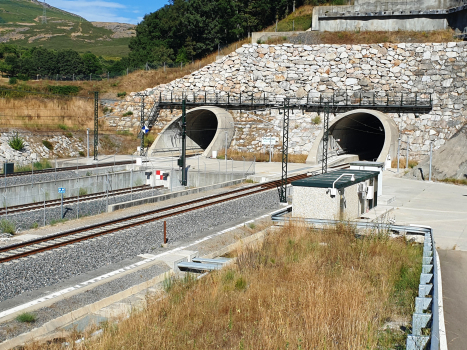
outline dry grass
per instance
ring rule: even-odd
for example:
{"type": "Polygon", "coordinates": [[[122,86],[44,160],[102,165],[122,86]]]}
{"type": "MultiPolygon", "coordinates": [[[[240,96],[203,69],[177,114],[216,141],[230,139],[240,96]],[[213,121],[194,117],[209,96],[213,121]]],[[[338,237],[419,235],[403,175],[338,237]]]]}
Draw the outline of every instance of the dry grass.
{"type": "MultiPolygon", "coordinates": [[[[28,97],[24,98],[4,98],[0,99],[0,113],[2,117],[1,127],[6,128],[20,128],[31,130],[60,130],[59,125],[64,125],[72,129],[78,129],[93,128],[94,104],[94,100],[75,97],[71,98],[55,99],[49,99],[37,97],[28,97]]],[[[101,116],[103,111],[100,111],[101,116]]]]}
{"type": "MultiPolygon", "coordinates": [[[[259,152],[242,152],[228,149],[227,153],[227,158],[240,161],[244,159],[248,161],[252,161],[256,156],[256,162],[269,162],[269,151],[265,153],[259,152]]],[[[305,163],[308,155],[298,154],[289,154],[288,159],[288,163],[305,163]]],[[[282,154],[277,152],[276,149],[272,159],[273,162],[282,162],[282,154]]],[[[217,154],[219,159],[224,159],[225,155],[223,151],[217,154]]]]}
{"type": "Polygon", "coordinates": [[[463,179],[449,178],[445,178],[447,179],[436,180],[438,181],[452,184],[461,185],[467,185],[467,179],[463,179]]]}
{"type": "MultiPolygon", "coordinates": [[[[323,231],[296,225],[286,227],[279,232],[269,234],[261,246],[244,250],[239,256],[235,266],[211,274],[200,280],[188,277],[181,281],[169,280],[165,285],[167,293],[148,298],[148,307],[117,324],[108,324],[100,338],[73,347],[91,349],[232,349],[384,349],[404,348],[405,335],[403,331],[383,332],[382,327],[386,322],[397,319],[409,323],[421,267],[421,247],[415,247],[402,240],[390,240],[384,235],[374,235],[364,238],[356,238],[352,228],[343,225],[323,231]]],[[[37,344],[26,349],[41,349],[37,344]]],[[[61,345],[47,347],[57,350],[61,345]]]]}
{"type": "Polygon", "coordinates": [[[394,32],[382,31],[350,32],[327,32],[319,33],[317,40],[322,44],[348,44],[346,45],[363,44],[390,43],[424,43],[433,42],[438,43],[443,42],[460,41],[454,37],[454,31],[450,29],[446,30],[430,31],[426,32],[406,31],[392,31],[394,32]]]}
{"type": "MultiPolygon", "coordinates": [[[[399,168],[405,168],[406,166],[406,159],[402,157],[401,157],[399,161],[399,168]]],[[[418,164],[418,162],[414,160],[409,160],[409,165],[408,163],[409,168],[413,168],[417,166],[418,164]]],[[[391,168],[397,168],[397,158],[396,158],[391,161],[391,168]]]]}

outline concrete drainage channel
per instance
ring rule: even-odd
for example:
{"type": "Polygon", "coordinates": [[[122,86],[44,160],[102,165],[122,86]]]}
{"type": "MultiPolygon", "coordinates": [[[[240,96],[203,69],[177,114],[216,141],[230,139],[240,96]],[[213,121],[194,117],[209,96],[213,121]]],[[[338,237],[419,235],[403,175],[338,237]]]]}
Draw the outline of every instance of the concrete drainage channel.
{"type": "MultiPolygon", "coordinates": [[[[255,219],[246,221],[188,244],[157,255],[147,254],[138,255],[145,260],[129,265],[84,283],[82,290],[63,290],[42,298],[42,305],[32,302],[7,310],[0,312],[0,322],[4,322],[25,311],[33,311],[45,306],[56,305],[61,302],[68,304],[73,302],[72,298],[91,290],[93,294],[105,287],[104,283],[113,284],[119,287],[118,292],[53,319],[28,332],[9,339],[0,344],[0,350],[6,350],[32,340],[44,340],[63,336],[63,331],[70,330],[82,331],[93,323],[97,324],[122,314],[126,314],[136,307],[142,306],[148,293],[154,292],[161,288],[163,280],[172,274],[180,273],[179,266],[186,269],[209,270],[216,269],[235,260],[233,259],[213,259],[234,251],[241,245],[250,245],[262,241],[267,231],[275,228],[272,227],[246,237],[241,240],[213,251],[200,258],[197,251],[189,250],[198,247],[205,247],[210,240],[219,239],[226,234],[258,220],[268,218],[275,212],[270,212],[255,219]],[[147,279],[142,283],[130,285],[126,289],[122,288],[122,279],[134,275],[143,275],[147,279]],[[194,264],[206,266],[192,266],[194,264]]],[[[99,330],[92,335],[97,336],[103,331],[99,330]]],[[[85,339],[79,339],[77,344],[85,339]]]]}

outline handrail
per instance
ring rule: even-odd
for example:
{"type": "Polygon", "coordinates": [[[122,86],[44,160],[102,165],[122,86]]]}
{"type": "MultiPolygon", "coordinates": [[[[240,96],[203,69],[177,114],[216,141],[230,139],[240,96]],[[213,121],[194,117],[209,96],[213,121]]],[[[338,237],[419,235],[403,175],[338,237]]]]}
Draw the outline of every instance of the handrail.
{"type": "MultiPolygon", "coordinates": [[[[406,350],[425,350],[428,345],[430,350],[447,350],[447,344],[445,330],[443,306],[441,283],[441,275],[438,256],[435,247],[435,242],[433,236],[433,230],[430,226],[412,225],[408,226],[400,225],[394,225],[386,223],[362,222],[351,222],[358,228],[375,229],[375,228],[414,234],[424,235],[424,241],[422,267],[422,272],[420,276],[419,293],[415,300],[415,309],[412,319],[412,334],[407,335],[406,350]],[[429,334],[425,335],[423,330],[430,327],[429,334]]],[[[326,226],[341,223],[341,221],[333,220],[306,218],[295,218],[285,217],[285,214],[292,212],[292,205],[271,216],[272,221],[294,221],[326,226]]]]}

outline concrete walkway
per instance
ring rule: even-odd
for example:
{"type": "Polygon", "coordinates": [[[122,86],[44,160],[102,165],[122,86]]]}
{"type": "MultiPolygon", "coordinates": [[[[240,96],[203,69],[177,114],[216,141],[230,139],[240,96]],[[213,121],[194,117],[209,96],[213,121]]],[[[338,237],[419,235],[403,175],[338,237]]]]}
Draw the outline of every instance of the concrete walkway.
{"type": "Polygon", "coordinates": [[[467,350],[467,234],[467,186],[460,186],[434,182],[432,183],[402,178],[398,178],[390,169],[384,173],[383,184],[383,193],[388,194],[395,194],[396,200],[392,203],[396,209],[392,212],[398,224],[419,224],[431,226],[434,230],[434,237],[440,258],[443,284],[443,296],[446,328],[448,345],[449,350],[467,350]]]}

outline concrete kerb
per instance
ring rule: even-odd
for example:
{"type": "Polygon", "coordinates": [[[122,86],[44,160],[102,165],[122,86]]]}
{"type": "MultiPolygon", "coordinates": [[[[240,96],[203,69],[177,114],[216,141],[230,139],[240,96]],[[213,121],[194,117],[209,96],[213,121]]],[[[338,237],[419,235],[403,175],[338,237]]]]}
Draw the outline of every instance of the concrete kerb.
{"type": "MultiPolygon", "coordinates": [[[[33,340],[44,340],[56,336],[61,328],[83,317],[124,299],[144,290],[161,282],[166,278],[168,274],[173,274],[175,270],[171,269],[157,276],[150,280],[134,286],[111,296],[73,311],[48,322],[43,325],[28,332],[7,340],[0,344],[0,350],[7,350],[33,340]]],[[[63,294],[59,297],[36,305],[27,309],[28,312],[51,305],[61,300],[97,287],[97,286],[128,274],[153,265],[157,263],[164,263],[160,260],[155,259],[148,265],[141,262],[136,269],[128,269],[124,272],[101,280],[86,287],[63,294]]],[[[266,235],[267,231],[274,228],[271,226],[266,229],[238,241],[207,255],[203,256],[205,258],[212,258],[224,255],[241,247],[262,241],[266,235]]],[[[187,248],[201,243],[206,240],[214,237],[237,229],[255,221],[260,220],[275,214],[279,211],[277,210],[252,220],[249,220],[230,228],[200,240],[181,248],[176,248],[171,251],[164,254],[183,252],[187,248]]],[[[10,320],[26,310],[22,309],[5,317],[0,318],[0,323],[10,320]]]]}
{"type": "Polygon", "coordinates": [[[166,194],[126,202],[117,204],[109,205],[107,211],[112,212],[117,210],[124,209],[145,204],[154,203],[178,197],[204,192],[211,190],[230,186],[242,183],[245,179],[243,178],[235,180],[207,186],[203,187],[190,189],[186,189],[181,191],[173,192],[166,194]]]}

